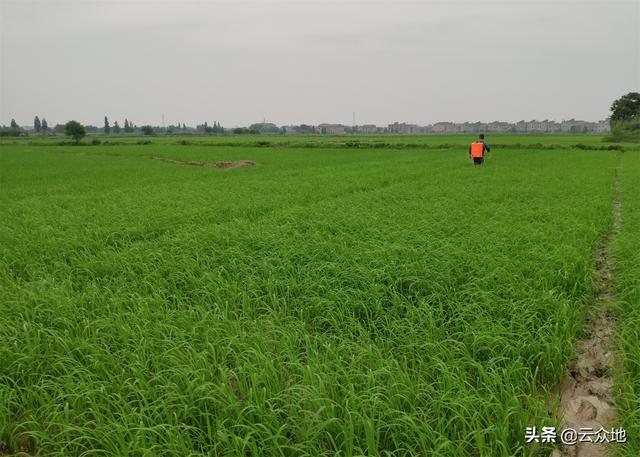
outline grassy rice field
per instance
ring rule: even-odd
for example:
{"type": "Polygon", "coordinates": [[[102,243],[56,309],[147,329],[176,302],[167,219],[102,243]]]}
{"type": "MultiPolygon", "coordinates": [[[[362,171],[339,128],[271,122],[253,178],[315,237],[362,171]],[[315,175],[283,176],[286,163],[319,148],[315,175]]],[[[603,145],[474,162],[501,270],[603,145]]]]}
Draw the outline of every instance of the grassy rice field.
{"type": "Polygon", "coordinates": [[[50,456],[477,456],[546,455],[553,447],[523,442],[527,425],[559,425],[547,412],[546,393],[563,377],[593,300],[595,249],[611,228],[616,168],[622,162],[623,226],[615,242],[619,362],[617,377],[619,412],[630,442],[617,449],[626,456],[639,455],[640,330],[640,152],[627,145],[610,147],[597,136],[493,136],[493,155],[485,167],[472,167],[465,154],[471,136],[421,137],[110,138],[98,145],[71,146],[57,139],[21,139],[0,144],[1,216],[0,311],[0,452],[50,456]],[[257,161],[257,167],[222,170],[150,160],[154,157],[207,162],[246,159],[257,161]]]}

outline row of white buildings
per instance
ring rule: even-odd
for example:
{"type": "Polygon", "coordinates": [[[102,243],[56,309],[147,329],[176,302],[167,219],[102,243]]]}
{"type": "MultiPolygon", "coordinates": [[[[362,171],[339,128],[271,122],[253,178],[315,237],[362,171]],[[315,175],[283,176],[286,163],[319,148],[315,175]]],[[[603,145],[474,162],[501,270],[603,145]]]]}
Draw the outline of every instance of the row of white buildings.
{"type": "Polygon", "coordinates": [[[414,134],[437,133],[462,133],[466,132],[475,133],[486,132],[517,133],[601,133],[610,131],[609,119],[593,122],[581,120],[571,119],[559,122],[551,120],[540,121],[536,120],[527,121],[523,120],[515,123],[496,121],[487,123],[483,122],[470,123],[438,122],[431,125],[421,126],[415,124],[401,123],[396,122],[385,127],[381,127],[371,124],[351,126],[325,123],[314,126],[284,126],[283,131],[287,134],[310,133],[333,135],[342,135],[350,133],[369,134],[414,134]]]}
{"type": "Polygon", "coordinates": [[[425,127],[432,132],[444,133],[445,132],[502,132],[531,133],[600,133],[610,131],[609,119],[593,122],[581,120],[572,119],[559,122],[551,120],[545,120],[541,121],[535,120],[528,121],[522,120],[516,123],[501,122],[497,121],[486,123],[477,122],[475,123],[463,123],[441,122],[425,127]]]}

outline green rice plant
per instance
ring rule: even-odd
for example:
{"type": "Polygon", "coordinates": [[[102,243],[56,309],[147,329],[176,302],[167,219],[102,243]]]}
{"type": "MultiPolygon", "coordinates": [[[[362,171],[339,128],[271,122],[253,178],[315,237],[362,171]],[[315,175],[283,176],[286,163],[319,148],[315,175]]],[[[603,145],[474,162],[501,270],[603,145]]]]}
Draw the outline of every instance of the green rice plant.
{"type": "MultiPolygon", "coordinates": [[[[524,432],[533,417],[547,417],[542,394],[562,377],[593,292],[593,269],[596,246],[610,226],[617,152],[567,149],[499,149],[484,168],[469,166],[464,148],[366,148],[367,137],[348,150],[334,144],[345,139],[305,138],[323,147],[206,146],[197,137],[184,144],[158,137],[150,145],[136,145],[136,138],[123,138],[123,144],[65,147],[52,144],[2,144],[0,175],[2,185],[0,343],[0,439],[3,452],[27,451],[38,455],[389,456],[537,456],[549,449],[524,443],[524,432]],[[242,159],[256,160],[256,168],[220,170],[149,160],[153,156],[208,162],[242,159]]],[[[635,345],[630,329],[620,337],[630,361],[635,345]]],[[[640,164],[625,157],[625,173],[637,173],[640,164]]],[[[592,139],[573,136],[566,144],[589,143],[592,139]]],[[[419,140],[389,138],[385,142],[411,144],[419,140]]],[[[209,138],[205,141],[257,141],[252,139],[209,138]]]]}
{"type": "Polygon", "coordinates": [[[640,454],[640,248],[640,182],[638,171],[640,164],[640,154],[632,153],[624,156],[620,176],[622,191],[622,217],[621,232],[616,238],[614,246],[615,269],[614,282],[618,296],[616,309],[618,317],[617,325],[618,361],[619,365],[616,375],[617,391],[616,404],[622,424],[627,432],[628,443],[618,446],[616,455],[632,457],[640,454]]]}

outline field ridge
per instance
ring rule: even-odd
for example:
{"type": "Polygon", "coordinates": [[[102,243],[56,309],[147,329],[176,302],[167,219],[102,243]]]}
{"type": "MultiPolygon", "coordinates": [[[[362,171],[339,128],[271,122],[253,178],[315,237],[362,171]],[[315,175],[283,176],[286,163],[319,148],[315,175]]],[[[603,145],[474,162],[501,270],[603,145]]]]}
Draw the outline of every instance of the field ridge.
{"type": "MultiPolygon", "coordinates": [[[[615,171],[615,192],[612,208],[613,221],[610,229],[600,242],[597,251],[594,275],[596,283],[593,307],[596,311],[588,320],[588,337],[575,342],[576,360],[571,364],[569,372],[557,388],[556,395],[560,397],[560,412],[563,429],[571,428],[575,430],[590,428],[595,431],[603,428],[607,430],[613,426],[617,417],[614,401],[612,366],[616,357],[612,340],[615,329],[615,316],[611,306],[616,297],[613,281],[614,262],[612,252],[612,247],[615,237],[620,233],[622,222],[622,186],[620,176],[622,168],[622,155],[615,171]]],[[[610,443],[579,442],[574,445],[562,445],[561,450],[555,450],[551,457],[603,457],[609,455],[610,443]]]]}

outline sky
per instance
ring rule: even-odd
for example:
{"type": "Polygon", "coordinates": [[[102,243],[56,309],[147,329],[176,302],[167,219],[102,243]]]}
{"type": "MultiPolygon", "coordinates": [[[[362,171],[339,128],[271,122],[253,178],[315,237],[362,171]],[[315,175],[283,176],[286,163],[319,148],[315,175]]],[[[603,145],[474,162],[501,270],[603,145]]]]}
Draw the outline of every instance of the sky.
{"type": "Polygon", "coordinates": [[[227,128],[265,121],[279,124],[352,123],[354,111],[356,124],[386,125],[395,121],[425,125],[440,121],[506,121],[556,119],[600,120],[608,116],[611,101],[630,91],[640,91],[640,1],[607,0],[557,1],[457,1],[308,1],[186,1],[0,0],[0,125],[14,118],[21,125],[32,125],[35,114],[46,118],[50,125],[75,119],[86,124],[102,125],[105,115],[121,124],[126,117],[138,125],[165,125],[180,123],[191,125],[217,121],[227,128]]]}

